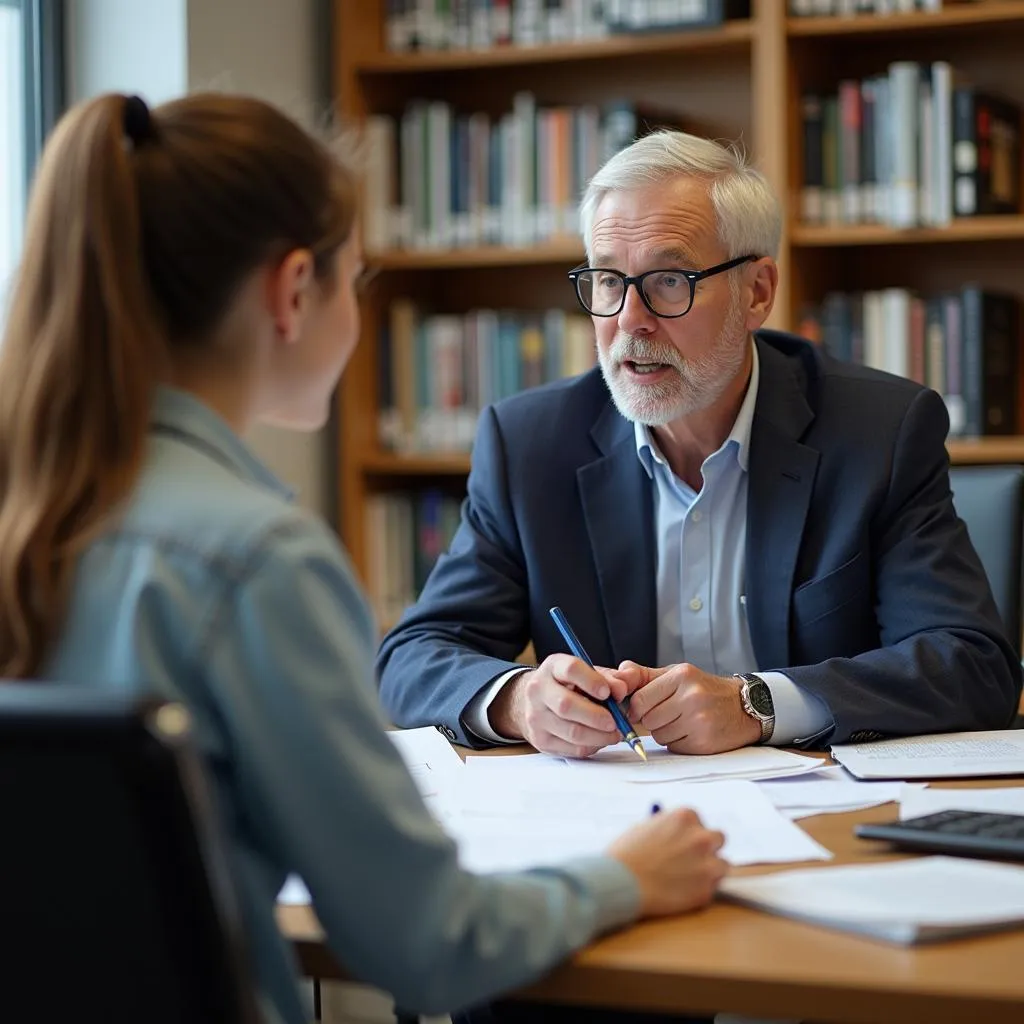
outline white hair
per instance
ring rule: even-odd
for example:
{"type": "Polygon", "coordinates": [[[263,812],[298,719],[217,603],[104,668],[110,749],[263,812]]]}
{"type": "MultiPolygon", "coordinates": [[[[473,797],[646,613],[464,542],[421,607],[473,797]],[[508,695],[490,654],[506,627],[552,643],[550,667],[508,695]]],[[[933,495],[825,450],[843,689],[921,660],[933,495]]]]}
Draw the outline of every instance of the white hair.
{"type": "Polygon", "coordinates": [[[706,180],[717,221],[718,235],[726,250],[727,260],[748,254],[777,257],[781,232],[781,212],[778,200],[763,174],[752,166],[738,146],[724,146],[717,142],[675,130],[660,130],[643,137],[612,156],[589,181],[580,207],[580,223],[588,259],[592,258],[592,231],[597,207],[607,193],[631,191],[677,178],[696,178],[706,180]]]}

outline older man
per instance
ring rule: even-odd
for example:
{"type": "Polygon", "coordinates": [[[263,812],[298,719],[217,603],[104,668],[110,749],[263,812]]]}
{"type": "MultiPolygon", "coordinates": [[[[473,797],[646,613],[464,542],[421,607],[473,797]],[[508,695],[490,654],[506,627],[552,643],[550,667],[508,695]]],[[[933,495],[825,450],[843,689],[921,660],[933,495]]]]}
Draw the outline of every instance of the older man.
{"type": "Polygon", "coordinates": [[[589,697],[630,695],[629,716],[674,751],[708,753],[759,743],[812,746],[874,737],[1008,726],[1021,696],[1021,670],[996,611],[983,570],[952,504],[944,442],[949,424],[941,397],[911,381],[836,361],[798,337],[762,328],[775,302],[781,211],[765,180],[734,151],[681,132],[650,134],[613,157],[589,184],[581,211],[588,264],[570,274],[580,303],[593,316],[600,368],[579,378],[527,391],[481,414],[461,526],[416,604],[383,642],[378,663],[382,700],[393,721],[403,726],[435,724],[451,739],[474,746],[526,739],[540,750],[583,757],[618,739],[612,716],[589,697]],[[547,610],[559,604],[599,668],[595,671],[568,654],[547,610]],[[528,670],[512,660],[531,640],[540,664],[528,670]]]}

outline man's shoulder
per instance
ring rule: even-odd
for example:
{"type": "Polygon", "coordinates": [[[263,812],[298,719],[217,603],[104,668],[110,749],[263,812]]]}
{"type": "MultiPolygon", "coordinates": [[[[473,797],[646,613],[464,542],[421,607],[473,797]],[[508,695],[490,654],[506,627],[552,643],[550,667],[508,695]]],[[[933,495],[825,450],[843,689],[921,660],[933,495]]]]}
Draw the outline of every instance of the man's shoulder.
{"type": "Polygon", "coordinates": [[[870,367],[837,359],[820,345],[797,335],[773,329],[762,329],[755,334],[761,345],[760,351],[762,359],[783,363],[800,376],[810,398],[825,397],[839,393],[864,396],[866,392],[874,392],[874,397],[884,400],[886,395],[897,401],[910,401],[925,388],[922,384],[904,377],[870,367]]]}

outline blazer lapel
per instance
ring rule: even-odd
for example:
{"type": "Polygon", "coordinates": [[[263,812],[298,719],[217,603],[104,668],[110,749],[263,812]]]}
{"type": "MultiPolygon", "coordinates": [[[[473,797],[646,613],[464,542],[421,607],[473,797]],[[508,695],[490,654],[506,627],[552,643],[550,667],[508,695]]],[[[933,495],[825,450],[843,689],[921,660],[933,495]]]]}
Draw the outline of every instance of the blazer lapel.
{"type": "Polygon", "coordinates": [[[657,654],[656,565],[651,484],[637,454],[632,423],[624,419],[609,401],[590,434],[603,456],[576,471],[585,522],[593,554],[612,657],[613,666],[626,659],[653,666],[657,654]]]}
{"type": "Polygon", "coordinates": [[[815,416],[806,399],[804,382],[796,360],[783,356],[777,349],[758,340],[760,377],[751,442],[748,488],[746,566],[746,606],[751,638],[758,667],[767,671],[790,665],[789,638],[792,585],[819,459],[818,451],[797,441],[815,416]]]}

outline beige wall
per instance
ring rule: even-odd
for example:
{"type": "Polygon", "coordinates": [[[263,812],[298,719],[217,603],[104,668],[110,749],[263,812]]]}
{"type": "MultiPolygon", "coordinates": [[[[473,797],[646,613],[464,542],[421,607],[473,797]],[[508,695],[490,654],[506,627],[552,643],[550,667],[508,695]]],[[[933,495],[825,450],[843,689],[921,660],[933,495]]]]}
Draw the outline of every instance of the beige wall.
{"type": "MultiPolygon", "coordinates": [[[[323,0],[69,0],[67,41],[69,93],[72,101],[112,89],[137,92],[153,104],[190,90],[213,89],[250,92],[275,102],[305,124],[323,123],[327,102],[324,98],[323,0]]],[[[333,447],[330,426],[313,435],[261,427],[248,439],[273,470],[299,492],[300,502],[332,519],[334,511],[333,447]]]]}

